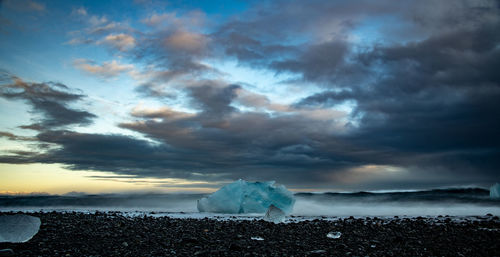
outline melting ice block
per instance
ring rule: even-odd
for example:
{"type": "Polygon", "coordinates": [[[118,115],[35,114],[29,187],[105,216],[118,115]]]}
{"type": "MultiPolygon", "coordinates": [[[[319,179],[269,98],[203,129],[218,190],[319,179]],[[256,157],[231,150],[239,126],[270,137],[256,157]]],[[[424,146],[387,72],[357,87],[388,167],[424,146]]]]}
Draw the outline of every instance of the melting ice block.
{"type": "Polygon", "coordinates": [[[282,210],[278,208],[273,205],[270,205],[270,206],[266,212],[265,217],[264,215],[264,220],[271,222],[277,223],[284,222],[286,217],[286,215],[282,210]]]}
{"type": "Polygon", "coordinates": [[[339,239],[341,237],[342,233],[341,232],[331,231],[333,232],[329,232],[327,235],[327,238],[335,239],[339,239]]]}
{"type": "Polygon", "coordinates": [[[36,233],[38,233],[41,222],[39,218],[27,215],[6,215],[0,216],[0,242],[6,242],[19,243],[26,242],[32,238],[36,233]]]}
{"type": "Polygon", "coordinates": [[[493,198],[500,198],[500,185],[499,183],[495,183],[494,185],[490,187],[490,197],[493,198]]]}
{"type": "Polygon", "coordinates": [[[262,182],[249,182],[240,179],[219,189],[219,190],[208,196],[198,200],[197,208],[201,212],[230,213],[264,213],[272,204],[286,213],[290,213],[292,211],[295,200],[292,192],[288,191],[284,185],[277,185],[274,181],[262,182]]]}

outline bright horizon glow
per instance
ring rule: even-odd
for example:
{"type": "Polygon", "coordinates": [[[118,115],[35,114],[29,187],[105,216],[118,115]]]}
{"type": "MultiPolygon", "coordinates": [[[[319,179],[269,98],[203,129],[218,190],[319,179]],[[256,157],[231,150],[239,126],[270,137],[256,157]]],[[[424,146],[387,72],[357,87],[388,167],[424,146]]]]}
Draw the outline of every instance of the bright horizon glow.
{"type": "Polygon", "coordinates": [[[180,180],[132,178],[127,177],[112,179],[105,179],[107,176],[120,177],[111,173],[107,173],[91,171],[77,171],[64,169],[61,165],[55,164],[34,164],[22,165],[0,164],[0,194],[30,194],[34,193],[63,194],[74,192],[80,192],[92,194],[109,193],[123,193],[156,192],[160,193],[187,192],[207,193],[212,192],[216,189],[208,187],[202,187],[205,183],[194,181],[180,180]],[[192,185],[200,184],[200,187],[183,188],[182,186],[187,184],[192,185]],[[160,183],[169,187],[159,187],[154,185],[160,183]],[[133,181],[138,179],[139,183],[133,181]],[[101,178],[91,176],[100,176],[101,178]]]}

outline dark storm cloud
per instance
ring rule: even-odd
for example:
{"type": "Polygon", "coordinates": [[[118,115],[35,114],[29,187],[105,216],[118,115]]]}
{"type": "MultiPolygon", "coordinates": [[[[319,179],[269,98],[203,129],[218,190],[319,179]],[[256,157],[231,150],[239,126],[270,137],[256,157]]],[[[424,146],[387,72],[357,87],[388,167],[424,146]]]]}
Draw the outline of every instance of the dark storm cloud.
{"type": "Polygon", "coordinates": [[[109,135],[87,134],[61,130],[43,132],[37,135],[37,139],[41,142],[59,145],[61,149],[53,149],[43,153],[28,153],[24,155],[12,156],[2,156],[0,161],[8,163],[61,163],[66,165],[70,168],[77,169],[106,170],[127,173],[125,172],[135,170],[136,173],[144,173],[144,169],[149,169],[152,174],[160,167],[155,165],[168,163],[168,152],[165,147],[160,146],[156,147],[143,140],[134,139],[130,137],[118,135],[109,135]]]}
{"type": "MultiPolygon", "coordinates": [[[[306,6],[300,1],[272,1],[257,4],[244,15],[226,23],[211,35],[216,47],[222,47],[227,55],[236,57],[240,64],[266,68],[279,72],[292,72],[308,81],[321,82],[328,80],[327,86],[343,87],[366,82],[374,76],[381,75],[365,69],[362,56],[380,46],[403,41],[419,40],[439,35],[469,30],[464,34],[458,34],[459,42],[473,38],[478,41],[473,47],[482,47],[481,43],[495,44],[494,40],[477,35],[476,31],[488,26],[495,30],[498,19],[498,1],[484,1],[468,0],[448,2],[422,1],[379,1],[375,2],[362,0],[354,1],[320,1],[309,1],[306,6]],[[350,38],[356,29],[366,25],[374,27],[367,28],[384,36],[372,42],[353,42],[350,38]]],[[[466,49],[470,45],[463,45],[466,49]]]]}
{"type": "Polygon", "coordinates": [[[221,88],[209,85],[200,86],[189,88],[190,94],[194,100],[194,105],[200,107],[204,114],[211,115],[215,115],[222,116],[228,113],[235,111],[235,108],[230,105],[232,101],[236,96],[236,90],[241,87],[237,85],[231,85],[221,88]]]}
{"type": "Polygon", "coordinates": [[[21,127],[23,128],[39,130],[77,124],[83,125],[90,124],[92,119],[97,116],[86,111],[71,109],[68,105],[73,102],[81,99],[83,95],[77,93],[71,92],[69,88],[63,84],[51,82],[43,83],[29,83],[22,80],[3,71],[1,81],[0,96],[7,99],[23,100],[32,106],[32,112],[43,115],[35,124],[33,124],[21,127]]]}
{"type": "Polygon", "coordinates": [[[284,72],[301,73],[305,80],[319,81],[325,78],[331,79],[337,76],[338,73],[343,73],[345,69],[341,65],[343,64],[348,53],[348,44],[345,42],[334,41],[311,46],[304,52],[300,54],[298,58],[287,59],[280,61],[275,61],[271,63],[270,67],[279,72],[284,72]]]}
{"type": "MultiPolygon", "coordinates": [[[[402,15],[401,11],[413,5],[412,1],[379,1],[375,2],[362,0],[356,1],[309,1],[305,4],[301,1],[273,1],[255,2],[250,10],[222,25],[211,35],[214,47],[220,47],[226,55],[236,57],[243,64],[258,67],[267,67],[281,71],[287,71],[297,72],[302,67],[313,65],[319,73],[332,71],[341,61],[348,46],[343,41],[347,39],[349,32],[367,17],[374,18],[389,14],[402,15]],[[320,67],[315,61],[322,58],[326,65],[320,67]]],[[[313,72],[309,75],[314,76],[313,72]]]]}
{"type": "Polygon", "coordinates": [[[333,106],[344,103],[346,100],[350,100],[355,98],[353,91],[341,90],[343,91],[324,91],[320,93],[315,94],[302,99],[294,105],[298,107],[313,106],[319,106],[317,105],[326,106],[333,106]]]}
{"type": "MultiPolygon", "coordinates": [[[[71,169],[83,170],[111,171],[120,174],[142,177],[172,177],[216,181],[241,178],[254,179],[274,179],[279,173],[284,183],[297,184],[297,180],[304,180],[321,182],[321,170],[327,167],[349,167],[348,158],[355,162],[357,158],[346,156],[346,149],[342,151],[330,150],[324,153],[317,147],[329,147],[340,150],[339,144],[316,132],[317,127],[326,126],[322,122],[299,115],[287,115],[275,118],[263,113],[242,113],[230,106],[240,86],[234,85],[225,85],[215,82],[207,82],[189,89],[193,104],[203,110],[199,113],[191,114],[162,109],[155,111],[136,111],[131,114],[140,120],[136,122],[124,123],[120,126],[142,133],[157,142],[154,143],[122,135],[109,135],[80,133],[64,130],[43,131],[35,137],[40,144],[56,146],[33,152],[11,152],[0,157],[0,163],[60,163],[71,169]]],[[[15,135],[4,134],[10,138],[15,135]]]]}
{"type": "Polygon", "coordinates": [[[298,51],[296,47],[278,44],[280,43],[269,44],[259,41],[261,39],[252,38],[241,30],[236,24],[232,24],[225,27],[211,35],[215,40],[215,47],[222,47],[223,54],[235,57],[243,63],[249,63],[255,66],[265,66],[271,57],[277,58],[290,55],[298,51]]]}
{"type": "MultiPolygon", "coordinates": [[[[339,105],[349,101],[355,104],[352,123],[348,124],[349,133],[324,137],[314,150],[328,151],[340,147],[335,144],[322,148],[332,142],[343,142],[342,146],[355,151],[346,150],[327,156],[331,159],[339,159],[353,166],[366,164],[389,165],[406,167],[414,173],[420,172],[430,177],[430,173],[421,170],[434,170],[436,174],[449,172],[478,181],[499,180],[497,169],[500,165],[500,138],[496,132],[500,129],[498,99],[500,92],[500,77],[495,68],[499,67],[500,23],[499,1],[459,1],[434,5],[429,2],[406,2],[401,5],[381,2],[376,5],[355,6],[358,2],[340,3],[331,1],[318,7],[314,4],[298,8],[294,2],[288,2],[279,8],[268,8],[264,11],[255,13],[248,21],[238,21],[227,24],[217,36],[221,38],[227,54],[237,57],[240,63],[256,67],[266,67],[277,72],[287,72],[298,75],[303,81],[316,83],[328,89],[324,92],[309,96],[298,102],[295,107],[309,109],[339,105]],[[388,14],[398,17],[403,25],[399,27],[386,24],[385,33],[389,35],[384,42],[358,48],[345,36],[367,17],[371,18],[388,14]],[[318,33],[320,43],[312,41],[295,45],[287,44],[292,35],[299,35],[302,29],[308,33],[318,33]],[[318,31],[308,25],[329,24],[324,31],[318,31]],[[316,14],[310,19],[302,18],[310,13],[316,14]],[[404,40],[408,43],[392,43],[404,40]]],[[[342,169],[333,164],[331,169],[342,169]]]]}
{"type": "MultiPolygon", "coordinates": [[[[500,128],[500,107],[497,100],[500,96],[500,77],[495,69],[500,63],[500,38],[497,32],[500,28],[499,18],[492,21],[486,21],[479,26],[461,26],[439,34],[433,35],[422,41],[376,47],[372,51],[366,52],[359,56],[359,66],[381,76],[364,84],[355,84],[342,91],[326,91],[305,98],[296,105],[306,108],[313,106],[331,106],[350,100],[357,104],[354,114],[360,117],[358,127],[343,138],[354,144],[378,151],[387,150],[391,152],[404,153],[404,158],[394,158],[388,163],[401,166],[418,166],[422,169],[451,170],[457,176],[464,176],[474,174],[477,178],[497,180],[500,163],[500,138],[497,132],[500,128]]],[[[309,71],[305,68],[303,74],[309,71]]]]}
{"type": "MultiPolygon", "coordinates": [[[[86,170],[113,171],[118,174],[133,175],[141,177],[168,177],[211,180],[219,181],[223,179],[236,179],[242,177],[250,179],[273,179],[278,173],[283,176],[283,182],[294,183],[296,179],[309,177],[320,167],[329,161],[320,161],[318,156],[307,156],[315,154],[306,146],[297,146],[280,149],[279,141],[288,140],[283,138],[267,143],[278,151],[269,149],[268,153],[258,149],[263,147],[264,142],[256,142],[249,145],[238,141],[234,147],[225,142],[218,144],[214,138],[209,135],[211,127],[192,135],[196,137],[196,144],[187,144],[187,134],[182,140],[182,146],[179,142],[171,141],[175,148],[152,144],[146,141],[119,135],[108,135],[88,134],[65,131],[56,131],[44,132],[38,135],[38,141],[57,145],[60,147],[43,153],[33,152],[27,152],[1,156],[0,161],[4,163],[60,163],[71,169],[86,170]],[[307,167],[309,173],[303,173],[307,167]]],[[[165,135],[152,134],[169,140],[165,135]]],[[[218,140],[224,140],[221,135],[218,140]]],[[[313,177],[309,181],[318,179],[313,177]]]]}
{"type": "Polygon", "coordinates": [[[240,87],[235,85],[222,86],[218,84],[206,84],[191,89],[192,101],[204,111],[194,114],[178,113],[165,109],[154,112],[133,113],[135,117],[145,119],[134,122],[121,124],[121,127],[139,132],[170,147],[174,153],[171,157],[170,167],[183,167],[184,173],[180,172],[183,176],[188,176],[190,172],[203,174],[204,179],[238,178],[257,179],[274,179],[278,176],[282,182],[297,185],[310,182],[323,183],[323,173],[331,169],[345,169],[356,166],[376,162],[384,163],[388,160],[379,159],[385,153],[377,153],[351,145],[347,142],[327,134],[334,133],[332,121],[318,120],[299,114],[291,114],[274,117],[268,114],[253,112],[241,112],[230,105],[235,97],[235,91],[240,87]]]}

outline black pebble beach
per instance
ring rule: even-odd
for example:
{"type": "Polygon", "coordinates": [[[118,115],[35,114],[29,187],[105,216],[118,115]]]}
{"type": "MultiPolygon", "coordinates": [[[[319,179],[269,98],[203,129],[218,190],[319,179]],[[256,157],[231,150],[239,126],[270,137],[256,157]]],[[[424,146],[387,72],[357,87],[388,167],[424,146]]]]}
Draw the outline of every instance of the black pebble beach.
{"type": "MultiPolygon", "coordinates": [[[[328,220],[322,219],[276,224],[258,220],[243,220],[233,219],[225,220],[158,217],[144,216],[131,217],[117,213],[97,213],[93,214],[52,212],[48,213],[28,213],[40,218],[42,222],[39,232],[27,243],[0,243],[0,249],[12,249],[15,256],[203,256],[500,256],[500,222],[497,216],[489,216],[455,219],[451,217],[417,218],[351,218],[328,220]],[[327,234],[332,231],[341,232],[340,239],[327,238],[327,234]],[[264,240],[255,240],[257,236],[264,240]]],[[[0,213],[6,215],[14,213],[0,213]]]]}

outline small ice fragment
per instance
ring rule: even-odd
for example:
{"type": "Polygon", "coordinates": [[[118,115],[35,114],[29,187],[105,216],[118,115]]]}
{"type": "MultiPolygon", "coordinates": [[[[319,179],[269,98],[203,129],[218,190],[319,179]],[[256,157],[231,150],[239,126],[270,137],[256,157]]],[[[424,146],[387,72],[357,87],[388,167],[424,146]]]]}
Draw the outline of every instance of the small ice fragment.
{"type": "Polygon", "coordinates": [[[39,218],[27,215],[15,214],[17,215],[4,215],[0,216],[0,242],[22,243],[27,241],[31,239],[34,235],[38,233],[40,226],[41,222],[39,218]]]}
{"type": "Polygon", "coordinates": [[[325,252],[327,251],[323,250],[319,249],[321,250],[313,250],[308,252],[308,253],[313,254],[318,254],[327,253],[325,252]]]}
{"type": "Polygon", "coordinates": [[[292,192],[288,191],[285,186],[276,184],[274,181],[262,182],[250,182],[240,179],[221,188],[207,197],[204,197],[197,202],[197,207],[200,212],[231,213],[265,213],[269,206],[273,205],[279,208],[286,213],[291,213],[295,200],[292,192]]]}
{"type": "Polygon", "coordinates": [[[262,241],[264,240],[264,238],[257,236],[253,237],[251,237],[251,240],[262,241]]]}
{"type": "Polygon", "coordinates": [[[327,237],[333,239],[337,239],[341,237],[341,232],[337,232],[331,231],[333,232],[329,232],[327,235],[327,237]]]}
{"type": "Polygon", "coordinates": [[[494,185],[490,187],[490,198],[500,198],[500,185],[499,183],[495,183],[494,185]]]}
{"type": "Polygon", "coordinates": [[[273,205],[271,205],[268,209],[264,217],[264,220],[270,222],[278,223],[286,221],[285,220],[286,214],[279,208],[273,205]]]}
{"type": "Polygon", "coordinates": [[[0,252],[0,256],[14,256],[15,254],[13,250],[8,248],[6,249],[1,249],[0,252]]]}

